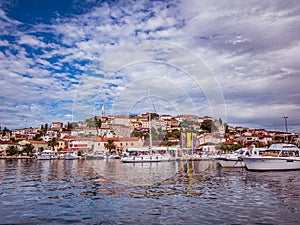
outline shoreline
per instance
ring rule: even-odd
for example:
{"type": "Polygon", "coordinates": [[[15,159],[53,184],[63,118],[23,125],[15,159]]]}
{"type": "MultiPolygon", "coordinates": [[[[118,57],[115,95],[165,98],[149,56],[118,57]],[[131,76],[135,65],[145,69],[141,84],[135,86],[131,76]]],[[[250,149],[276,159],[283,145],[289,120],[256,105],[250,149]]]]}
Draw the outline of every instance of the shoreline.
{"type": "Polygon", "coordinates": [[[33,156],[0,156],[0,159],[35,159],[35,157],[33,156]]]}

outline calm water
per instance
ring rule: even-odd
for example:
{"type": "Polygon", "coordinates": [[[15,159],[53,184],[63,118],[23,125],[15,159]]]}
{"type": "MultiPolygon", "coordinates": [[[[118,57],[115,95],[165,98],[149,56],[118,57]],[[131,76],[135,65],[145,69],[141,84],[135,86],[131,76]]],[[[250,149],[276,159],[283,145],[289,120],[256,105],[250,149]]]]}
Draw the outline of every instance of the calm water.
{"type": "Polygon", "coordinates": [[[62,160],[50,161],[18,160],[0,160],[0,214],[0,224],[64,224],[68,223],[77,224],[297,224],[300,217],[300,171],[284,172],[251,172],[241,169],[225,169],[216,168],[215,163],[210,161],[192,162],[168,162],[148,164],[123,164],[118,161],[82,160],[66,161],[62,160]]]}

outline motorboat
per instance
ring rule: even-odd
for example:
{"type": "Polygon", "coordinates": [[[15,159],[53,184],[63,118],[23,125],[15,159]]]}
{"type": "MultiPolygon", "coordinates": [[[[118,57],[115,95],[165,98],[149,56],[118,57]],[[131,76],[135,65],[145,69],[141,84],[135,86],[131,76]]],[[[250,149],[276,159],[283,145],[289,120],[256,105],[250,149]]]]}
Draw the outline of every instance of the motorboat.
{"type": "Polygon", "coordinates": [[[117,154],[110,154],[112,155],[107,155],[106,158],[109,159],[120,159],[120,156],[117,154]]]}
{"type": "Polygon", "coordinates": [[[58,155],[57,152],[54,151],[49,149],[45,149],[47,150],[43,150],[40,154],[39,152],[36,156],[37,161],[38,160],[49,160],[58,159],[58,155]]]}
{"type": "Polygon", "coordinates": [[[242,157],[243,160],[247,169],[251,171],[265,171],[288,170],[296,170],[300,169],[300,150],[297,146],[293,144],[283,143],[277,143],[271,145],[263,154],[259,155],[255,155],[247,157],[242,157]]]}
{"type": "Polygon", "coordinates": [[[103,153],[104,152],[95,151],[97,152],[94,152],[86,154],[86,159],[104,159],[105,157],[103,153]]]}
{"type": "Polygon", "coordinates": [[[215,161],[216,159],[218,165],[225,168],[241,168],[245,167],[245,164],[243,160],[243,157],[256,156],[258,156],[262,154],[266,149],[264,148],[255,148],[255,146],[249,146],[251,147],[241,148],[232,153],[226,154],[224,154],[220,156],[215,158],[215,161]]]}
{"type": "Polygon", "coordinates": [[[79,158],[78,153],[77,151],[68,151],[64,153],[64,159],[67,160],[71,160],[78,159],[79,158]]]}

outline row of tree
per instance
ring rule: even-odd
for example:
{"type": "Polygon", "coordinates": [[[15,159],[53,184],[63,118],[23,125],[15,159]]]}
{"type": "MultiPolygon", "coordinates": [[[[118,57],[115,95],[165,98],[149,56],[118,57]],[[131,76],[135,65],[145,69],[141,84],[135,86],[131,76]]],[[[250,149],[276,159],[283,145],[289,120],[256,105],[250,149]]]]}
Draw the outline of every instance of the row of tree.
{"type": "Polygon", "coordinates": [[[24,155],[24,154],[29,156],[33,156],[33,154],[34,146],[30,144],[26,144],[20,151],[16,146],[9,146],[6,150],[6,154],[7,156],[24,155]]]}

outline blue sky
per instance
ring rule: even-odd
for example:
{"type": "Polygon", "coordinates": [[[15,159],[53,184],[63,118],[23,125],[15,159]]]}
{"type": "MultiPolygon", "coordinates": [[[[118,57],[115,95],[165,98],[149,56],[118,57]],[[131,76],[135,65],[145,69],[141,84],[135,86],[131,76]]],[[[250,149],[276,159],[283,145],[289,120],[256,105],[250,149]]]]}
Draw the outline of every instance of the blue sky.
{"type": "Polygon", "coordinates": [[[299,112],[300,106],[299,78],[300,36],[300,4],[296,1],[216,1],[206,0],[148,1],[119,1],[67,0],[63,1],[21,0],[10,1],[0,0],[0,81],[1,89],[0,126],[9,128],[36,127],[47,122],[56,121],[76,121],[99,114],[103,104],[107,114],[138,114],[148,111],[147,97],[149,88],[157,113],[210,115],[222,119],[230,124],[260,128],[284,130],[283,116],[288,116],[289,131],[300,132],[299,112]]]}

